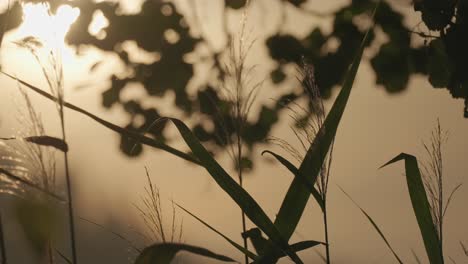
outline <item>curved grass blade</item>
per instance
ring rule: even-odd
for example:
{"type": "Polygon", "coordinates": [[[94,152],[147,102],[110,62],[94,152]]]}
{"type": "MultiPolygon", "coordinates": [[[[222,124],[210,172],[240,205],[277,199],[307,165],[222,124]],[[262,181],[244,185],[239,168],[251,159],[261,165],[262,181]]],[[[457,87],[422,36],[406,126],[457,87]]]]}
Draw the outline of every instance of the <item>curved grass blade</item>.
{"type": "MultiPolygon", "coordinates": [[[[159,141],[130,130],[121,127],[105,120],[81,108],[70,103],[64,101],[63,106],[86,116],[87,116],[103,126],[123,136],[131,138],[140,143],[154,148],[163,150],[185,160],[198,165],[201,165],[198,160],[191,155],[171,147],[159,141]]],[[[0,69],[0,73],[1,73],[25,86],[31,90],[44,97],[54,102],[59,101],[56,97],[26,82],[1,70],[0,69]]]]}
{"type": "Polygon", "coordinates": [[[319,205],[322,210],[322,213],[325,209],[325,205],[321,196],[314,186],[310,185],[311,184],[307,181],[306,181],[304,176],[299,176],[299,169],[298,169],[290,162],[285,158],[271,151],[262,151],[262,155],[266,153],[267,153],[271,155],[275,158],[283,165],[297,178],[306,186],[309,191],[313,196],[319,205]]]}
{"type": "Polygon", "coordinates": [[[405,153],[400,154],[382,166],[382,168],[399,161],[404,160],[405,162],[406,180],[413,208],[419,227],[428,257],[431,264],[443,264],[443,258],[441,254],[440,245],[436,229],[433,223],[430,208],[430,206],[424,186],[416,157],[405,153]]]}
{"type": "Polygon", "coordinates": [[[364,215],[372,225],[386,244],[387,246],[393,254],[394,256],[400,264],[404,264],[403,263],[401,259],[397,254],[381,230],[376,223],[366,211],[361,207],[360,207],[358,203],[356,202],[352,198],[348,193],[344,191],[344,189],[339,186],[338,186],[343,193],[354,203],[356,207],[358,207],[364,215]]]}
{"type": "Polygon", "coordinates": [[[256,260],[258,257],[257,255],[247,250],[242,246],[238,244],[226,236],[204,221],[180,205],[176,203],[175,204],[175,205],[197,220],[208,228],[222,237],[237,249],[243,253],[243,254],[247,254],[252,260],[256,260]]]}
{"type": "MultiPolygon", "coordinates": [[[[330,147],[335,137],[337,129],[346,107],[361,60],[368,39],[369,33],[373,28],[372,26],[366,33],[360,47],[346,76],[341,90],[322,126],[318,132],[316,138],[309,148],[304,159],[299,168],[299,175],[312,186],[314,186],[320,170],[330,147]]],[[[299,178],[296,177],[291,184],[280,208],[275,221],[275,225],[284,237],[289,240],[296,228],[303,213],[310,195],[309,191],[299,178]]],[[[378,7],[377,3],[372,17],[374,17],[378,7]]]]}
{"type": "Polygon", "coordinates": [[[170,264],[171,262],[180,251],[186,251],[198,255],[214,259],[225,262],[235,262],[234,260],[226,256],[220,255],[213,252],[207,249],[199,247],[189,245],[185,244],[169,243],[161,243],[163,244],[158,244],[145,248],[141,254],[136,258],[135,264],[170,264]]]}
{"type": "MultiPolygon", "coordinates": [[[[52,147],[63,152],[68,152],[68,144],[63,140],[59,138],[48,136],[32,136],[30,137],[20,138],[28,142],[36,144],[41,146],[52,147]]],[[[19,138],[13,137],[9,138],[0,138],[0,140],[8,141],[12,140],[16,140],[19,138]]]]}
{"type": "Polygon", "coordinates": [[[201,163],[220,187],[228,194],[245,213],[254,224],[258,227],[268,236],[270,240],[289,256],[297,263],[302,263],[302,262],[295,252],[291,251],[287,242],[257,202],[218,164],[207,150],[203,146],[197,138],[183,122],[174,118],[168,118],[176,127],[184,140],[195,156],[201,163]]]}

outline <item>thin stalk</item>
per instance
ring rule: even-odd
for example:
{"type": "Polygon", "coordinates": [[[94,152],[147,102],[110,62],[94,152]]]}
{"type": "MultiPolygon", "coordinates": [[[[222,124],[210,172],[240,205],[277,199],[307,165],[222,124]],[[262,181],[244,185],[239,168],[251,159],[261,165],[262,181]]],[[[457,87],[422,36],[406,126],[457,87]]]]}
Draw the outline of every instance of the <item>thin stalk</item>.
{"type": "MultiPolygon", "coordinates": [[[[74,215],[73,210],[72,189],[71,184],[69,167],[68,152],[64,152],[64,159],[66,178],[67,191],[68,203],[69,225],[71,240],[72,263],[77,264],[76,240],[75,236],[75,232],[74,215]]],[[[64,114],[64,105],[62,101],[60,101],[60,116],[61,122],[62,138],[65,143],[66,141],[65,123],[64,114]]]]}
{"type": "Polygon", "coordinates": [[[54,264],[55,262],[54,263],[54,258],[52,246],[52,243],[49,239],[48,244],[48,254],[49,264],[54,264]]]}
{"type": "MultiPolygon", "coordinates": [[[[237,136],[238,144],[237,143],[238,151],[238,158],[237,156],[238,164],[238,171],[239,183],[242,188],[243,188],[243,182],[242,167],[241,160],[242,156],[242,152],[241,137],[239,132],[237,136]]],[[[241,220],[242,218],[242,230],[243,234],[246,232],[246,221],[245,212],[242,210],[241,220]]],[[[246,252],[248,252],[248,246],[247,237],[243,236],[243,242],[246,252]]],[[[247,253],[245,253],[245,264],[249,264],[249,258],[247,253]]]]}
{"type": "Polygon", "coordinates": [[[442,174],[440,174],[439,179],[439,187],[440,185],[439,192],[439,198],[440,196],[439,203],[439,216],[440,214],[439,228],[440,236],[439,234],[440,242],[440,251],[441,257],[443,262],[444,258],[443,249],[443,208],[444,210],[443,201],[443,185],[442,174]]]}
{"type": "Polygon", "coordinates": [[[324,208],[323,213],[324,228],[325,234],[325,239],[326,259],[326,263],[329,264],[331,263],[330,256],[329,240],[328,229],[327,212],[326,203],[326,199],[323,199],[324,208]]]}
{"type": "Polygon", "coordinates": [[[2,255],[2,264],[7,264],[7,256],[5,242],[3,228],[2,216],[0,213],[0,248],[2,255]]]}

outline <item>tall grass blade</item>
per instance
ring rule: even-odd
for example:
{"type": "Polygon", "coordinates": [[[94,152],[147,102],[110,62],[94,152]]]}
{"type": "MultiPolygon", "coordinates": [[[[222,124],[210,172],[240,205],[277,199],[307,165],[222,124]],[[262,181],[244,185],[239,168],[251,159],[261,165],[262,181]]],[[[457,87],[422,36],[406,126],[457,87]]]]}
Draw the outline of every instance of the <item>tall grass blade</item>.
{"type": "Polygon", "coordinates": [[[247,250],[242,246],[238,244],[228,237],[207,223],[203,220],[180,205],[176,203],[175,204],[175,205],[197,220],[208,228],[222,237],[237,249],[243,253],[249,255],[247,256],[253,260],[255,260],[259,257],[257,255],[247,250]]]}
{"type": "Polygon", "coordinates": [[[236,261],[226,256],[220,255],[213,252],[207,249],[199,247],[189,245],[185,244],[169,243],[163,243],[161,244],[157,244],[146,248],[136,259],[135,264],[170,264],[175,257],[178,252],[182,251],[186,251],[198,255],[214,259],[225,262],[234,262],[236,261]]]}
{"type": "MultiPolygon", "coordinates": [[[[68,145],[66,142],[59,138],[48,136],[30,136],[32,137],[28,137],[22,138],[22,139],[28,142],[36,144],[41,146],[52,147],[63,152],[68,152],[68,145]]],[[[0,140],[8,141],[11,140],[15,140],[18,138],[13,137],[11,138],[0,138],[0,140]]]]}
{"type": "Polygon", "coordinates": [[[402,160],[405,160],[405,167],[407,184],[413,208],[419,227],[428,257],[431,264],[440,264],[444,262],[441,254],[440,245],[436,229],[432,220],[429,201],[426,192],[416,157],[405,153],[402,153],[386,163],[381,168],[402,160]]]}
{"type": "MultiPolygon", "coordinates": [[[[199,165],[201,165],[198,160],[191,155],[178,150],[171,147],[157,140],[145,136],[138,133],[121,127],[105,120],[79,107],[65,101],[64,100],[63,106],[86,116],[87,116],[95,121],[100,124],[123,136],[125,136],[135,140],[140,143],[154,148],[163,150],[185,160],[193,163],[199,165]]],[[[20,79],[1,70],[0,71],[1,73],[10,78],[17,81],[26,87],[40,95],[56,103],[59,99],[52,95],[20,79]]]]}
{"type": "Polygon", "coordinates": [[[271,241],[290,256],[292,260],[298,263],[302,263],[299,257],[290,249],[287,241],[281,234],[260,206],[223,168],[218,164],[207,150],[203,146],[197,138],[183,122],[174,118],[168,118],[177,128],[182,137],[193,153],[217,183],[236,203],[245,213],[251,221],[265,233],[269,237],[271,241]]]}
{"type": "Polygon", "coordinates": [[[292,163],[285,158],[271,151],[263,151],[262,155],[266,153],[271,155],[275,158],[283,165],[297,178],[306,186],[309,191],[313,196],[323,211],[325,210],[325,205],[321,196],[315,187],[309,184],[309,182],[305,181],[305,177],[303,176],[299,176],[299,169],[295,167],[292,163]]]}
{"type": "Polygon", "coordinates": [[[344,194],[354,203],[356,207],[358,207],[374,228],[378,233],[392,253],[396,259],[397,259],[398,263],[403,264],[402,260],[401,259],[397,254],[381,230],[376,223],[368,213],[361,207],[359,205],[343,188],[339,187],[344,194]]]}
{"type": "MultiPolygon", "coordinates": [[[[314,141],[310,146],[302,163],[299,168],[299,176],[302,176],[303,180],[296,177],[291,184],[281,206],[275,221],[275,225],[287,241],[291,237],[297,226],[301,218],[310,195],[310,193],[306,186],[302,183],[304,180],[314,187],[317,178],[329,149],[335,137],[337,129],[346,107],[361,60],[368,39],[369,33],[373,28],[372,26],[366,33],[354,60],[344,80],[343,86],[328,115],[327,116],[314,141]]],[[[378,7],[378,3],[374,10],[373,17],[374,17],[378,7]]]]}

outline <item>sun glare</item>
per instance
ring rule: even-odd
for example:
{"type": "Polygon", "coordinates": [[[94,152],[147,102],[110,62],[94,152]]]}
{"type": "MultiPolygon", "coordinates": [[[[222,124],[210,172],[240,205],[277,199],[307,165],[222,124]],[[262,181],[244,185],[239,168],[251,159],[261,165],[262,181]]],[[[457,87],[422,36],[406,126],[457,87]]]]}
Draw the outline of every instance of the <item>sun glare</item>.
{"type": "Polygon", "coordinates": [[[23,5],[23,9],[24,13],[23,22],[19,29],[19,33],[25,37],[28,36],[32,36],[40,39],[42,43],[50,48],[64,48],[64,39],[70,27],[77,19],[80,13],[79,8],[73,8],[67,5],[60,6],[55,14],[50,14],[48,4],[41,3],[37,4],[28,3],[23,5]]]}

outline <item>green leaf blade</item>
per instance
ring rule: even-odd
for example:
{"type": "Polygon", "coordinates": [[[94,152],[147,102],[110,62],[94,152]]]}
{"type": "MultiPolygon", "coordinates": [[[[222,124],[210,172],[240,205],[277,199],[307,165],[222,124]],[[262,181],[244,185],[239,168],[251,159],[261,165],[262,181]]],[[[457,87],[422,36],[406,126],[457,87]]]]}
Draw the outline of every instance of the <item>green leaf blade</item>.
{"type": "Polygon", "coordinates": [[[426,192],[419,167],[418,166],[418,162],[416,157],[405,153],[400,154],[381,167],[385,167],[396,162],[403,160],[405,161],[405,168],[407,185],[412,205],[418,224],[429,260],[431,264],[442,264],[443,262],[438,235],[432,219],[430,204],[426,192]]]}
{"type": "Polygon", "coordinates": [[[223,168],[219,165],[191,131],[181,120],[173,118],[167,118],[175,125],[185,142],[202,165],[209,173],[215,181],[236,203],[243,211],[249,219],[267,235],[269,239],[297,263],[303,263],[294,251],[291,250],[286,239],[284,239],[279,231],[260,206],[223,168]]]}
{"type": "MultiPolygon", "coordinates": [[[[290,238],[295,230],[301,218],[310,195],[309,189],[300,181],[306,181],[309,185],[314,186],[320,170],[330,147],[336,135],[337,130],[347,104],[361,60],[370,32],[373,28],[372,26],[366,33],[354,60],[346,76],[341,90],[331,109],[317,135],[307,152],[305,157],[299,168],[299,175],[303,178],[302,180],[297,177],[293,180],[284,199],[276,218],[275,225],[281,233],[286,239],[290,238]]],[[[373,18],[374,17],[378,6],[378,4],[374,10],[373,18]]]]}

